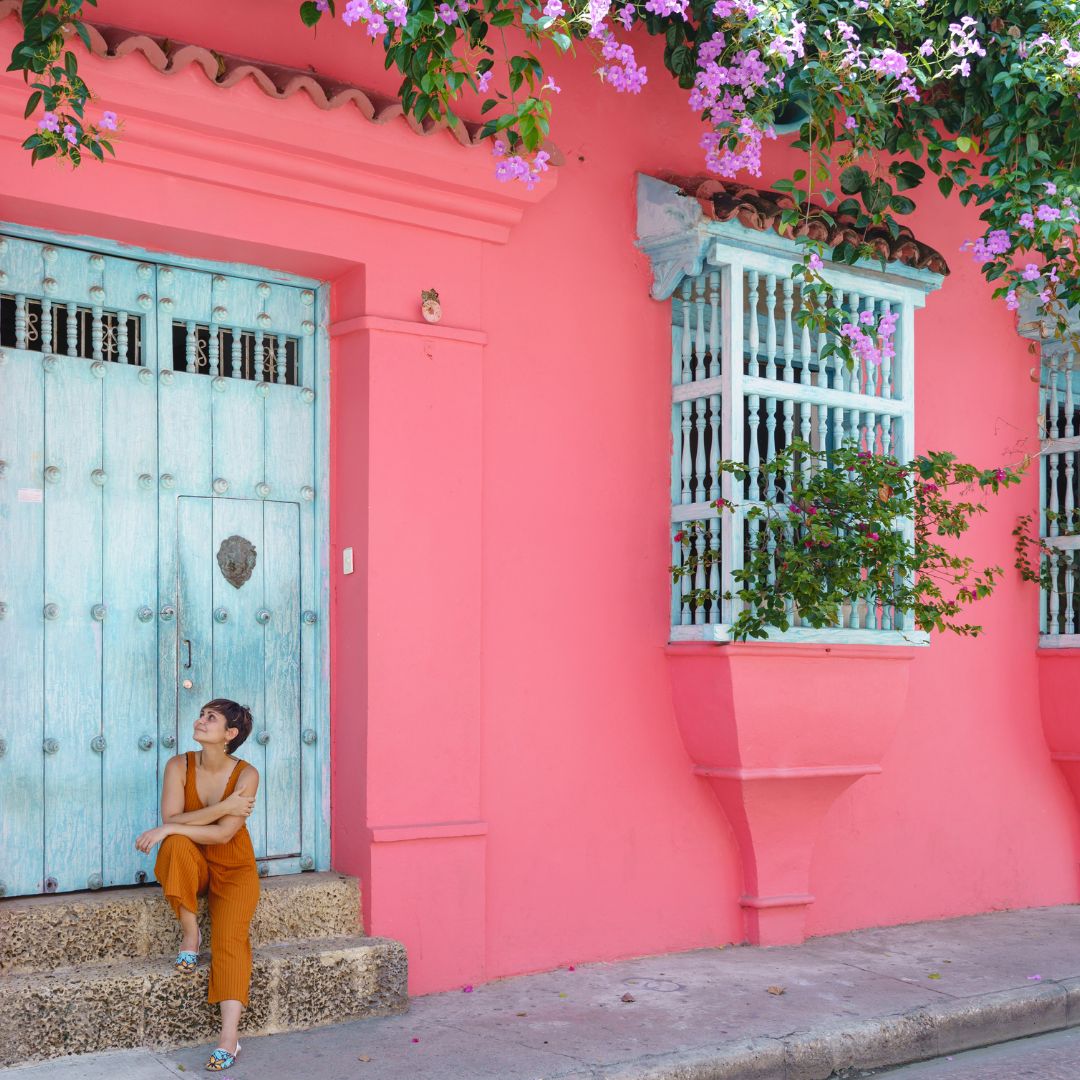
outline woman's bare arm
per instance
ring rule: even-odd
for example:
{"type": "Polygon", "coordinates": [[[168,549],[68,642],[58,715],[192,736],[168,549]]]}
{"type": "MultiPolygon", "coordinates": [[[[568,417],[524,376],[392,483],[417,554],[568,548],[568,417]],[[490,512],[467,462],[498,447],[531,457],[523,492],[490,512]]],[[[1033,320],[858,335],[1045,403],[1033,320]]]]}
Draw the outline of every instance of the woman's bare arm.
{"type": "Polygon", "coordinates": [[[250,814],[254,806],[254,798],[235,790],[232,795],[216,804],[196,810],[175,814],[168,818],[162,818],[165,824],[183,824],[196,826],[213,824],[230,815],[236,815],[245,818],[250,814]]]}
{"type": "MultiPolygon", "coordinates": [[[[200,844],[218,844],[225,843],[233,837],[245,823],[245,815],[231,813],[227,813],[213,824],[195,824],[178,822],[174,819],[166,821],[163,827],[169,835],[183,835],[200,844]]],[[[248,764],[242,772],[238,780],[234,794],[240,794],[254,800],[259,781],[258,771],[248,764]]],[[[225,805],[230,800],[225,800],[220,806],[225,805]]],[[[165,798],[163,793],[163,810],[165,798]]]]}

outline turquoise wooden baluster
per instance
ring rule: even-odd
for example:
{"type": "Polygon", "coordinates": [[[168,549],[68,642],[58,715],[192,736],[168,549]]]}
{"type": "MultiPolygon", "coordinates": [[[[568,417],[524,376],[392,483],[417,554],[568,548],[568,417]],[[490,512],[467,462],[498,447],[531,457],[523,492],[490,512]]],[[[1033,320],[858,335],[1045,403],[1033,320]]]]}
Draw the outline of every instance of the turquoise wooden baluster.
{"type": "Polygon", "coordinates": [[[777,350],[776,329],[776,274],[767,274],[766,279],[764,293],[766,348],[765,370],[764,377],[770,380],[776,380],[776,354],[777,350]]]}
{"type": "Polygon", "coordinates": [[[27,297],[22,294],[17,294],[15,298],[15,349],[26,350],[28,345],[27,297]]]}
{"type": "Polygon", "coordinates": [[[685,504],[693,501],[692,490],[692,478],[693,464],[691,450],[692,402],[684,400],[681,404],[681,480],[682,484],[681,495],[681,502],[685,504]]]}
{"type": "Polygon", "coordinates": [[[759,294],[759,273],[755,270],[747,271],[748,299],[747,322],[748,358],[746,373],[754,376],[759,376],[759,316],[758,312],[759,294]]]}
{"type": "Polygon", "coordinates": [[[782,340],[783,370],[782,376],[784,381],[789,382],[794,381],[794,370],[793,366],[794,352],[793,323],[792,316],[794,301],[794,283],[792,279],[785,277],[782,282],[783,335],[782,340]]]}
{"type": "Polygon", "coordinates": [[[79,354],[79,316],[77,303],[67,303],[66,308],[67,317],[66,322],[66,334],[67,356],[76,358],[79,354]]]}
{"type": "Polygon", "coordinates": [[[694,350],[694,378],[699,380],[707,377],[706,360],[706,322],[705,313],[707,280],[705,275],[699,275],[694,281],[694,309],[695,327],[694,350]]]}
{"type": "MultiPolygon", "coordinates": [[[[720,424],[721,396],[713,393],[709,398],[710,444],[707,485],[704,498],[711,499],[720,495],[719,463],[721,459],[720,424]]],[[[716,378],[720,376],[720,274],[714,271],[709,275],[710,294],[709,351],[710,362],[706,377],[716,378]]],[[[719,544],[719,528],[711,534],[719,544]]],[[[718,601],[713,607],[714,615],[718,609],[718,601]]]]}
{"type": "MultiPolygon", "coordinates": [[[[877,391],[880,396],[889,398],[894,396],[892,381],[892,368],[893,360],[887,355],[883,355],[880,371],[880,377],[877,391]]],[[[881,317],[892,313],[892,303],[886,299],[882,299],[879,303],[878,314],[879,322],[881,317]]],[[[894,332],[893,343],[894,350],[896,345],[896,336],[894,332]]]]}
{"type": "MultiPolygon", "coordinates": [[[[800,376],[799,381],[801,385],[811,385],[811,370],[812,352],[810,332],[808,323],[803,324],[800,334],[800,376]]],[[[802,297],[800,292],[800,302],[802,297]]]]}
{"type": "Polygon", "coordinates": [[[692,364],[693,340],[691,322],[692,300],[692,281],[687,277],[681,286],[683,322],[681,340],[682,359],[681,378],[681,384],[689,383],[693,378],[692,364]]]}
{"type": "Polygon", "coordinates": [[[1073,597],[1075,580],[1074,579],[1074,553],[1071,549],[1064,552],[1064,575],[1065,595],[1064,618],[1064,633],[1069,634],[1075,633],[1073,597]]]}
{"type": "Polygon", "coordinates": [[[829,366],[827,359],[823,355],[825,347],[828,343],[829,335],[822,327],[817,334],[817,385],[822,388],[828,388],[829,384],[829,376],[828,372],[829,366]]]}
{"type": "Polygon", "coordinates": [[[53,302],[47,298],[42,300],[41,315],[41,337],[43,354],[50,354],[53,350],[54,327],[53,302]]]}
{"type": "Polygon", "coordinates": [[[752,503],[759,501],[761,497],[760,482],[760,456],[758,435],[760,420],[760,397],[756,394],[748,394],[747,400],[748,443],[747,452],[748,482],[748,498],[752,503]]]}
{"type": "MultiPolygon", "coordinates": [[[[703,501],[710,486],[706,471],[706,449],[705,445],[706,415],[706,399],[700,398],[693,402],[694,426],[694,501],[703,501]]],[[[694,347],[694,378],[698,380],[707,378],[706,359],[706,320],[705,315],[706,295],[706,277],[700,274],[694,281],[695,328],[694,347]]]]}
{"type": "MultiPolygon", "coordinates": [[[[846,367],[843,355],[839,351],[833,355],[833,378],[832,389],[841,390],[845,388],[846,376],[846,367]]],[[[833,307],[843,312],[844,300],[844,291],[839,288],[834,288],[832,293],[833,307]]],[[[837,344],[841,343],[839,338],[837,344]]]]}
{"type": "Polygon", "coordinates": [[[243,335],[240,327],[234,325],[231,330],[231,356],[230,377],[234,379],[242,379],[243,365],[243,335]]]}
{"type": "MultiPolygon", "coordinates": [[[[1060,514],[1058,482],[1059,478],[1059,454],[1054,452],[1049,455],[1049,496],[1048,505],[1049,535],[1055,537],[1060,534],[1060,514]]],[[[1051,422],[1050,437],[1055,443],[1060,437],[1060,417],[1057,386],[1058,365],[1056,360],[1051,360],[1050,369],[1050,414],[1051,422]]]]}
{"type": "MultiPolygon", "coordinates": [[[[1076,532],[1074,483],[1076,451],[1071,449],[1065,452],[1065,480],[1063,506],[1063,512],[1066,530],[1070,534],[1076,532]]],[[[1064,438],[1071,438],[1076,434],[1074,426],[1073,375],[1073,355],[1070,351],[1062,357],[1063,374],[1065,383],[1064,390],[1064,438]]]]}
{"type": "Polygon", "coordinates": [[[1056,549],[1051,549],[1046,553],[1050,571],[1049,624],[1049,632],[1056,635],[1061,632],[1059,620],[1060,599],[1059,595],[1058,560],[1058,553],[1056,549]]]}
{"type": "Polygon", "coordinates": [[[709,342],[708,347],[709,363],[706,373],[706,377],[719,377],[721,373],[720,360],[721,335],[720,328],[720,304],[721,294],[720,275],[718,271],[711,271],[709,275],[709,303],[710,307],[709,326],[709,342]]]}

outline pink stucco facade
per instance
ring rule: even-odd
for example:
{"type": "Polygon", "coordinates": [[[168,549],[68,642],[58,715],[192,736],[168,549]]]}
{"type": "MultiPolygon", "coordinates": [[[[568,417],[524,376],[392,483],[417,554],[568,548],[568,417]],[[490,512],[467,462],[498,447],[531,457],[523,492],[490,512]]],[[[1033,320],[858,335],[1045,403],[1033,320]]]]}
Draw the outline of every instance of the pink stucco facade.
{"type": "MultiPolygon", "coordinates": [[[[376,124],[352,107],[322,111],[303,94],[275,101],[250,81],[222,90],[195,67],[164,75],[138,55],[85,62],[86,78],[127,122],[117,162],[78,170],[27,164],[22,82],[0,75],[0,219],[136,244],[149,249],[295,271],[331,282],[331,816],[333,867],[361,877],[367,930],[407,944],[414,993],[573,963],[742,941],[743,868],[734,831],[709,783],[695,774],[676,718],[668,641],[670,321],[666,306],[649,298],[649,262],[635,247],[634,174],[700,171],[695,118],[658,68],[641,98],[622,98],[597,84],[587,56],[552,67],[560,87],[553,136],[566,161],[532,194],[496,184],[486,148],[466,148],[444,131],[421,137],[399,118],[376,124]],[[436,328],[419,320],[419,292],[437,287],[445,315],[436,328]],[[341,574],[342,548],[355,550],[356,573],[341,574]]],[[[808,934],[1077,900],[1078,808],[1042,734],[1036,590],[1011,572],[977,614],[987,631],[977,641],[940,637],[912,657],[905,700],[878,772],[846,787],[825,810],[809,869],[808,934]]],[[[958,246],[976,231],[975,214],[944,203],[928,188],[912,224],[918,236],[947,254],[954,271],[917,317],[916,443],[990,466],[1037,448],[1035,358],[958,246]]],[[[378,50],[339,23],[304,32],[291,2],[158,5],[102,0],[94,20],[323,74],[392,94],[378,50]]],[[[999,497],[971,533],[974,558],[1012,567],[1011,526],[1038,501],[1035,475],[999,497]]],[[[797,681],[787,699],[812,722],[828,724],[831,706],[797,681]]],[[[771,146],[762,185],[781,173],[790,151],[771,146]]],[[[0,50],[10,50],[17,24],[0,19],[0,50]]],[[[869,691],[856,704],[871,723],[880,704],[869,691]]],[[[1053,682],[1055,701],[1068,700],[1068,679],[1053,682]]]]}

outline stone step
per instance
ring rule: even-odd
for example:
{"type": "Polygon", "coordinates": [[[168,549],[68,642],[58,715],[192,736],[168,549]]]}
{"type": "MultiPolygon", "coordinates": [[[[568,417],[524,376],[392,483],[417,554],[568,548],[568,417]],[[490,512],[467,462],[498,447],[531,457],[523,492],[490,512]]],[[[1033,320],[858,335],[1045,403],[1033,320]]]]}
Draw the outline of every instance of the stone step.
{"type": "MultiPolygon", "coordinates": [[[[164,956],[178,948],[180,934],[177,921],[159,886],[150,886],[0,900],[0,974],[42,972],[75,965],[164,956]]],[[[332,872],[262,878],[260,901],[250,929],[253,948],[280,942],[355,935],[360,932],[360,894],[357,879],[332,872]]],[[[210,942],[205,897],[199,904],[204,942],[210,942]]]]}
{"type": "MultiPolygon", "coordinates": [[[[163,1049],[214,1041],[219,1031],[218,1008],[207,1003],[208,961],[204,953],[194,974],[176,973],[170,956],[61,968],[52,971],[5,975],[0,981],[0,1067],[66,1055],[136,1047],[163,1049]]],[[[403,945],[387,939],[346,936],[265,945],[254,952],[250,1005],[242,1020],[241,1037],[302,1029],[352,1019],[397,1013],[407,1010],[407,961],[403,945]]]]}

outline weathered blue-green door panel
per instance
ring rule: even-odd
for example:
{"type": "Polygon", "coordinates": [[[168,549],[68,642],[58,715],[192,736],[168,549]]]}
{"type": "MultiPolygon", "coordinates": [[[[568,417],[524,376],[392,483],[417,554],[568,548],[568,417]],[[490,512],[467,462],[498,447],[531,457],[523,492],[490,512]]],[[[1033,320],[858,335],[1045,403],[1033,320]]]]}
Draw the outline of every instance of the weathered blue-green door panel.
{"type": "Polygon", "coordinates": [[[106,884],[131,884],[143,863],[130,838],[153,824],[157,815],[157,610],[158,514],[156,484],[156,397],[152,380],[142,380],[139,368],[111,363],[103,387],[104,473],[104,557],[102,561],[104,607],[102,671],[102,717],[106,748],[103,754],[103,875],[106,884]]]}
{"type": "MultiPolygon", "coordinates": [[[[301,849],[309,854],[315,850],[317,825],[320,811],[317,800],[318,763],[324,748],[310,741],[315,730],[316,698],[318,687],[319,626],[304,621],[304,612],[315,612],[319,608],[314,506],[319,494],[316,490],[315,453],[315,410],[313,387],[273,386],[266,400],[266,480],[277,498],[297,500],[298,543],[300,566],[297,623],[299,634],[299,692],[302,716],[309,718],[301,727],[301,737],[306,729],[309,741],[298,744],[294,773],[301,786],[298,796],[301,807],[301,849]]],[[[314,366],[304,359],[308,338],[302,336],[300,347],[300,375],[314,366]]]]}
{"type": "Polygon", "coordinates": [[[4,408],[0,433],[0,461],[4,462],[0,479],[0,613],[0,755],[0,882],[6,895],[39,892],[43,886],[43,857],[40,841],[44,827],[43,752],[43,569],[42,565],[44,505],[43,478],[44,420],[44,374],[39,353],[0,347],[0,404],[18,402],[18,408],[4,408]]]}
{"type": "MultiPolygon", "coordinates": [[[[263,655],[264,628],[258,618],[263,606],[264,550],[262,531],[263,504],[261,500],[213,499],[213,527],[211,553],[213,560],[213,678],[214,696],[232,699],[249,707],[255,722],[252,735],[239,752],[239,756],[255,765],[266,783],[265,749],[260,737],[264,718],[263,655]],[[230,582],[222,565],[223,550],[239,552],[241,561],[248,550],[244,542],[255,549],[253,567],[247,559],[244,568],[250,570],[250,577],[237,576],[230,582]]],[[[259,798],[248,825],[256,855],[260,858],[266,855],[265,798],[259,798]]]]}
{"type": "Polygon", "coordinates": [[[267,501],[264,505],[264,644],[265,698],[262,728],[266,731],[265,764],[266,853],[269,857],[301,854],[301,833],[300,774],[301,770],[300,637],[299,511],[296,504],[267,501]]]}
{"type": "Polygon", "coordinates": [[[315,330],[326,318],[325,295],[281,274],[230,267],[227,273],[179,256],[173,264],[105,242],[49,238],[32,229],[4,225],[0,234],[0,589],[0,895],[76,890],[143,881],[152,875],[152,859],[134,852],[133,838],[157,819],[161,771],[171,754],[193,747],[192,728],[199,706],[215,695],[234,697],[252,708],[256,731],[239,753],[259,766],[263,780],[257,811],[249,823],[264,873],[327,866],[326,748],[313,734],[325,731],[321,615],[325,570],[317,557],[325,538],[316,529],[325,405],[312,391],[325,386],[315,330]],[[241,536],[255,554],[250,575],[217,554],[241,536]]]}
{"type": "MultiPolygon", "coordinates": [[[[190,722],[195,718],[180,710],[177,730],[178,698],[183,703],[188,695],[198,696],[194,688],[185,693],[181,682],[189,675],[178,675],[178,658],[182,644],[176,620],[178,568],[177,559],[178,496],[185,495],[207,496],[212,492],[211,451],[211,380],[201,375],[172,371],[168,357],[169,344],[161,344],[161,333],[170,333],[171,320],[158,320],[160,371],[158,377],[159,431],[159,579],[161,583],[158,625],[159,635],[159,700],[158,713],[160,740],[159,771],[173,753],[192,747],[190,722]]],[[[210,679],[204,683],[209,697],[210,679]]]]}
{"type": "Polygon", "coordinates": [[[83,358],[58,357],[45,375],[44,684],[44,735],[49,751],[44,755],[45,873],[61,891],[87,888],[100,877],[102,832],[101,706],[102,590],[102,489],[94,480],[95,471],[101,470],[102,382],[83,358]]]}
{"type": "Polygon", "coordinates": [[[259,486],[263,480],[263,416],[265,387],[261,383],[222,377],[220,381],[214,380],[216,392],[212,396],[213,470],[216,493],[239,499],[254,499],[260,496],[259,486]]]}

